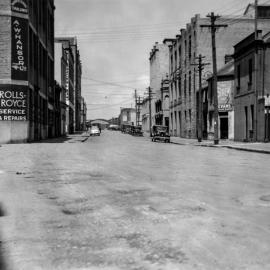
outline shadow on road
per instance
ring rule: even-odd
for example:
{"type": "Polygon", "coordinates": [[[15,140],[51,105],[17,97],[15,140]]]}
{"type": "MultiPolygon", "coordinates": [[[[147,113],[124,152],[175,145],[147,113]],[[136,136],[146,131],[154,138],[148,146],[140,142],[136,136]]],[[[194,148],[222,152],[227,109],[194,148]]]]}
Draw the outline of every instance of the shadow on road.
{"type": "MultiPolygon", "coordinates": [[[[5,270],[7,269],[6,264],[4,260],[4,250],[2,245],[2,241],[0,239],[0,270],[5,270]]],[[[4,216],[5,214],[5,212],[0,202],[0,218],[4,216]]]]}
{"type": "Polygon", "coordinates": [[[4,252],[1,240],[0,241],[0,269],[2,270],[6,270],[7,268],[4,258],[4,252]]]}

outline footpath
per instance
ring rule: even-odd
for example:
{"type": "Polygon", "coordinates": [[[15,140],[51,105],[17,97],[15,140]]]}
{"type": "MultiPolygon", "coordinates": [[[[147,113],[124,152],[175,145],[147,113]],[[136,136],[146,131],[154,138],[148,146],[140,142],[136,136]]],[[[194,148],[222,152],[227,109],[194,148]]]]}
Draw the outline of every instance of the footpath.
{"type": "Polygon", "coordinates": [[[213,141],[209,140],[205,140],[199,143],[197,139],[189,139],[177,137],[171,137],[171,143],[182,145],[190,145],[206,147],[220,147],[238,150],[244,151],[255,152],[259,153],[270,154],[270,143],[258,142],[240,142],[229,140],[220,140],[218,145],[215,145],[213,141]]]}

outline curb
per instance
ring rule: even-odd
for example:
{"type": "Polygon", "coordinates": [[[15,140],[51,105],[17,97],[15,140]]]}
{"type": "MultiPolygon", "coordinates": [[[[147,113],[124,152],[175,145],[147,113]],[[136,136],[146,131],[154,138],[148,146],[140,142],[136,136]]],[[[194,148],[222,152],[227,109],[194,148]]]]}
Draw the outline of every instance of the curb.
{"type": "Polygon", "coordinates": [[[232,149],[240,151],[252,152],[257,153],[266,154],[270,154],[270,151],[266,150],[255,149],[245,148],[238,147],[228,146],[220,146],[224,148],[232,149]]]}
{"type": "Polygon", "coordinates": [[[270,151],[266,150],[258,149],[245,148],[234,146],[224,145],[220,145],[208,144],[210,145],[205,144],[199,145],[201,144],[188,144],[175,142],[171,142],[172,144],[181,145],[188,145],[204,147],[222,148],[226,148],[241,151],[251,152],[265,154],[270,154],[270,151]]]}

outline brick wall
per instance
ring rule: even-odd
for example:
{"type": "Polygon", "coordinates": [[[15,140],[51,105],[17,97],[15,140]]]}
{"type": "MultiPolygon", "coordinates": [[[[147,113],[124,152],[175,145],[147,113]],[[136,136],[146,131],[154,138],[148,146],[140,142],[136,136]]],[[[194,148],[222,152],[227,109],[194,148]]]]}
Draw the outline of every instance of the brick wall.
{"type": "MultiPolygon", "coordinates": [[[[7,16],[0,15],[0,79],[10,79],[11,77],[11,17],[7,16]]],[[[2,3],[0,6],[0,10],[2,8],[1,7],[2,3]]]]}

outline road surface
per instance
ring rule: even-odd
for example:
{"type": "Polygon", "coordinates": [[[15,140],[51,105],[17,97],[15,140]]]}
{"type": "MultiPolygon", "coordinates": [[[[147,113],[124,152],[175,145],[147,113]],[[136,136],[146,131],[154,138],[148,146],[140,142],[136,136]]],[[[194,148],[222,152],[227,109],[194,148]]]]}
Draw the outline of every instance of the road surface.
{"type": "Polygon", "coordinates": [[[4,259],[8,269],[64,269],[119,270],[163,270],[196,269],[200,270],[235,269],[270,269],[270,196],[269,159],[268,155],[236,151],[230,149],[155,143],[144,137],[134,137],[114,131],[103,131],[100,137],[90,137],[84,142],[54,140],[43,143],[5,145],[0,148],[1,157],[0,170],[1,207],[5,215],[0,218],[0,235],[4,259]]]}

